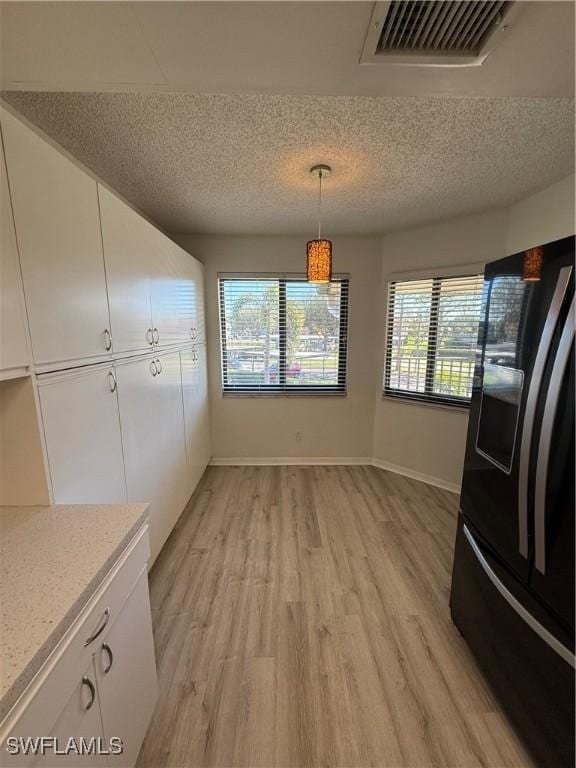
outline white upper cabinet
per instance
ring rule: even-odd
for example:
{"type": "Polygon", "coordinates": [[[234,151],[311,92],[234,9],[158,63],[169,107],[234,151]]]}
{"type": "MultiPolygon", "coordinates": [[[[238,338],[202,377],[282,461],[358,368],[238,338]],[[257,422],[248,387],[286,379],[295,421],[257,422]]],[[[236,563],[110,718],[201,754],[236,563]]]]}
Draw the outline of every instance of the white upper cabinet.
{"type": "Polygon", "coordinates": [[[156,342],[161,346],[177,344],[187,340],[183,314],[187,297],[179,268],[178,253],[178,247],[170,240],[160,232],[156,230],[156,239],[157,257],[152,274],[152,313],[156,335],[156,342]]]}
{"type": "Polygon", "coordinates": [[[160,251],[158,243],[160,233],[147,221],[102,185],[98,185],[102,227],[102,235],[107,278],[114,353],[141,351],[153,345],[153,327],[151,308],[151,276],[156,270],[160,251]]]}
{"type": "Polygon", "coordinates": [[[123,459],[115,374],[112,366],[89,366],[63,374],[43,376],[38,388],[41,406],[48,459],[55,503],[125,503],[127,498],[123,459]]]}
{"type": "Polygon", "coordinates": [[[184,250],[179,248],[179,258],[180,270],[188,290],[187,319],[187,340],[202,344],[205,340],[204,311],[204,293],[203,270],[202,264],[184,250]]]}
{"type": "Polygon", "coordinates": [[[158,233],[161,239],[160,246],[161,255],[154,278],[152,295],[154,324],[159,329],[159,345],[179,344],[189,342],[198,338],[199,314],[203,310],[202,267],[196,260],[171,240],[158,233]]]}
{"type": "Polygon", "coordinates": [[[22,295],[16,239],[3,151],[0,146],[0,213],[1,217],[0,222],[0,377],[5,378],[24,372],[29,364],[26,338],[25,313],[22,295]]]}
{"type": "Polygon", "coordinates": [[[6,160],[31,338],[34,361],[46,370],[75,364],[83,359],[108,356],[109,351],[109,317],[97,195],[96,182],[63,155],[6,111],[0,111],[6,160]]]}

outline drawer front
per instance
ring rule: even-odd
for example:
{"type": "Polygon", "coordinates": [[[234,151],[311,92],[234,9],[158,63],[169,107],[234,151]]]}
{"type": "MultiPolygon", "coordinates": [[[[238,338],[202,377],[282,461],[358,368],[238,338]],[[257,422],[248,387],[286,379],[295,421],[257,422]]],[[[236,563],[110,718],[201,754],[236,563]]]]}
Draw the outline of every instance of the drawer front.
{"type": "Polygon", "coordinates": [[[113,624],[120,612],[139,576],[146,567],[150,552],[149,548],[148,527],[147,522],[137,533],[105,578],[102,584],[52,653],[0,727],[0,749],[4,752],[5,739],[10,735],[23,736],[36,736],[50,734],[61,712],[98,647],[98,642],[108,626],[113,624]]]}

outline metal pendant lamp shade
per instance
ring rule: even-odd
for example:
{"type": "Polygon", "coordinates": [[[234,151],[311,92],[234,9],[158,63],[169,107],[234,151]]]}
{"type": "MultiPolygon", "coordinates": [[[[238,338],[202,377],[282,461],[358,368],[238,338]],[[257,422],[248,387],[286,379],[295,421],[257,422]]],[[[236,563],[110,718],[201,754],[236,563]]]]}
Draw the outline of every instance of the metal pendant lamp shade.
{"type": "Polygon", "coordinates": [[[538,246],[526,250],[524,254],[523,267],[523,280],[527,282],[533,282],[540,281],[541,277],[543,261],[543,246],[538,246]]]}
{"type": "Polygon", "coordinates": [[[308,241],[307,246],[307,282],[319,284],[329,283],[332,278],[332,244],[330,240],[321,237],[322,190],[322,179],[328,177],[331,171],[330,167],[325,165],[318,165],[310,168],[310,173],[319,178],[319,211],[318,238],[308,241]]]}

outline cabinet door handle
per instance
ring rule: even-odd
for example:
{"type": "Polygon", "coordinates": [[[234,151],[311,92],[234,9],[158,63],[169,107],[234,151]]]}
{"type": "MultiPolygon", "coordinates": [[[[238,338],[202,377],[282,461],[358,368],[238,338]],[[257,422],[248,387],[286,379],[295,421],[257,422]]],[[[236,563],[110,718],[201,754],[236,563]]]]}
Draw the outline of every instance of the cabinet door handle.
{"type": "Polygon", "coordinates": [[[113,653],[111,647],[106,643],[102,643],[102,651],[106,652],[108,656],[108,663],[104,670],[104,674],[108,674],[111,669],[113,665],[114,659],[113,653]]]}
{"type": "Polygon", "coordinates": [[[190,328],[190,337],[193,341],[194,337],[194,328],[190,328]]]}
{"type": "Polygon", "coordinates": [[[109,384],[110,392],[113,393],[116,391],[117,387],[117,382],[116,377],[113,371],[109,371],[108,374],[109,380],[109,384]]]}
{"type": "Polygon", "coordinates": [[[90,701],[86,704],[85,709],[86,711],[90,710],[94,703],[96,694],[95,687],[92,681],[87,676],[83,676],[82,680],[82,684],[88,688],[90,693],[90,701]]]}
{"type": "Polygon", "coordinates": [[[156,361],[152,360],[150,364],[150,370],[152,374],[152,376],[156,376],[158,373],[157,367],[156,365],[156,361]]]}
{"type": "Polygon", "coordinates": [[[108,607],[104,611],[101,621],[102,622],[98,628],[88,638],[84,643],[84,647],[85,647],[92,643],[103,631],[107,624],[109,620],[110,612],[108,607]]]}
{"type": "Polygon", "coordinates": [[[161,374],[162,372],[162,365],[160,360],[158,359],[155,360],[158,374],[161,374]]]}
{"type": "Polygon", "coordinates": [[[105,329],[104,332],[104,342],[106,351],[110,351],[112,347],[112,337],[111,333],[109,329],[105,329]]]}
{"type": "Polygon", "coordinates": [[[146,338],[147,342],[149,345],[153,345],[154,341],[154,337],[152,328],[148,328],[146,332],[146,338]]]}
{"type": "Polygon", "coordinates": [[[154,328],[152,332],[153,336],[153,341],[155,344],[159,344],[159,332],[157,328],[154,328]]]}

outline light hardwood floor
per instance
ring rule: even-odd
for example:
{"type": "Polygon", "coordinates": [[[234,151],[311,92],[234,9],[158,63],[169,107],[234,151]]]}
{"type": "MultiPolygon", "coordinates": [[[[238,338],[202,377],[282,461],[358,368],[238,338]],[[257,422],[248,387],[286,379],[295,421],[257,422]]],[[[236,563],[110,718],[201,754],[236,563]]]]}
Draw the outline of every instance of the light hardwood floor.
{"type": "Polygon", "coordinates": [[[372,467],[272,467],[210,467],[155,565],[150,580],[160,691],[159,702],[139,759],[138,768],[217,766],[313,768],[331,766],[354,768],[525,766],[532,765],[496,704],[450,618],[448,602],[457,502],[455,495],[372,467]]]}

